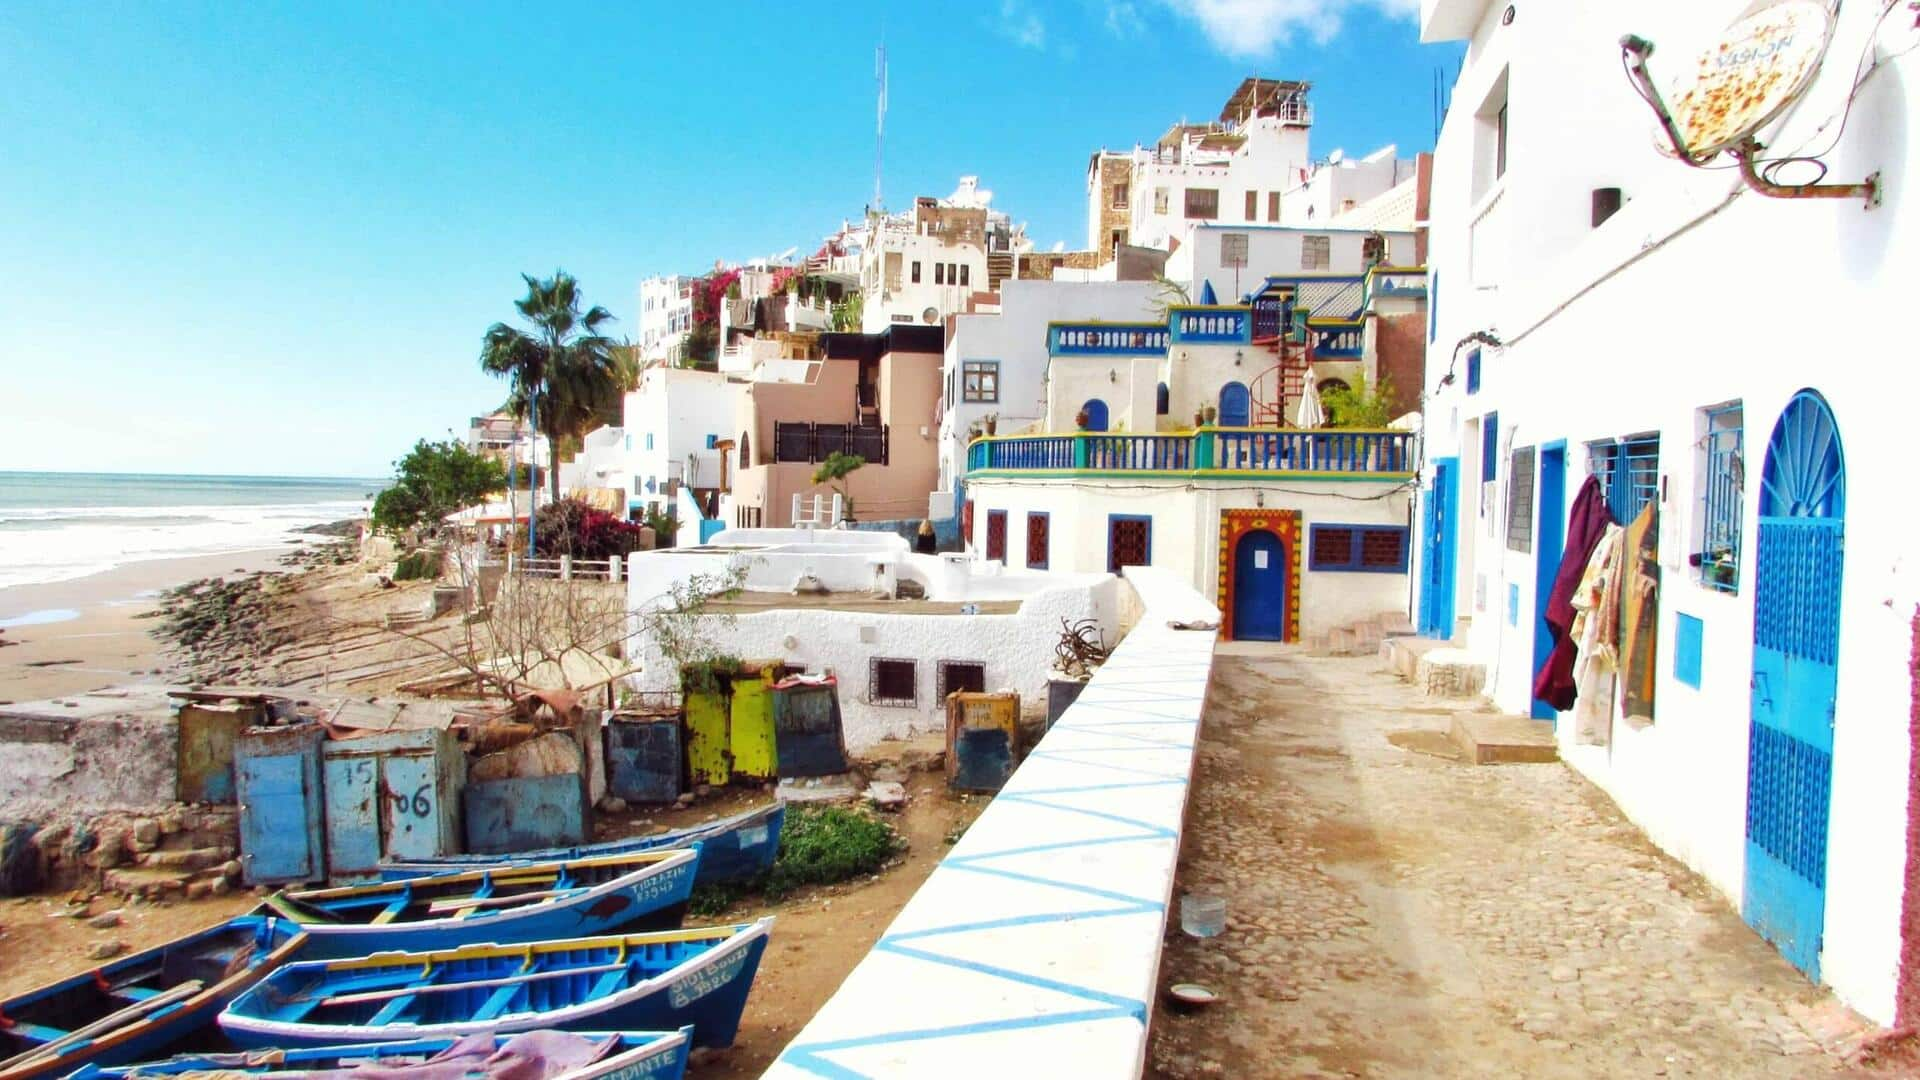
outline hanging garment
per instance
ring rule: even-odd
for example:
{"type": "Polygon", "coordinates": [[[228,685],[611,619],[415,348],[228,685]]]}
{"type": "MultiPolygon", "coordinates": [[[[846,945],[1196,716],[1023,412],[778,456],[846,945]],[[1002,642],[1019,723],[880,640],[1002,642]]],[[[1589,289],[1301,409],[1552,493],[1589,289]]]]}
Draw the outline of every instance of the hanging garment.
{"type": "Polygon", "coordinates": [[[1569,635],[1574,614],[1571,599],[1607,526],[1613,522],[1597,478],[1589,476],[1577,493],[1570,512],[1565,547],[1544,616],[1554,648],[1535,677],[1533,697],[1548,703],[1558,710],[1570,709],[1577,697],[1572,668],[1578,647],[1569,635]]]}
{"type": "Polygon", "coordinates": [[[1623,529],[1608,523],[1571,602],[1576,612],[1569,636],[1578,646],[1573,674],[1577,695],[1574,707],[1575,742],[1602,746],[1610,741],[1618,651],[1619,607],[1624,564],[1623,529]]]}
{"type": "Polygon", "coordinates": [[[1651,501],[1626,530],[1624,543],[1626,566],[1621,615],[1623,716],[1631,723],[1648,724],[1654,720],[1655,671],[1657,650],[1658,592],[1661,572],[1658,562],[1658,514],[1651,501]]]}

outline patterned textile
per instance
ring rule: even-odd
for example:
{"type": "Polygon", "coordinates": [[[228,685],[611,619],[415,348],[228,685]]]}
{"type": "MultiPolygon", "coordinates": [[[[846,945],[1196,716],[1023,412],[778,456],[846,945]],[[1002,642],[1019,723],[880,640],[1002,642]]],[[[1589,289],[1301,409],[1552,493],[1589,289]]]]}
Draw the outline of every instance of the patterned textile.
{"type": "Polygon", "coordinates": [[[1655,504],[1650,502],[1627,529],[1625,538],[1626,576],[1621,615],[1623,716],[1631,723],[1642,725],[1653,722],[1657,649],[1658,594],[1661,572],[1658,562],[1658,522],[1655,504]]]}

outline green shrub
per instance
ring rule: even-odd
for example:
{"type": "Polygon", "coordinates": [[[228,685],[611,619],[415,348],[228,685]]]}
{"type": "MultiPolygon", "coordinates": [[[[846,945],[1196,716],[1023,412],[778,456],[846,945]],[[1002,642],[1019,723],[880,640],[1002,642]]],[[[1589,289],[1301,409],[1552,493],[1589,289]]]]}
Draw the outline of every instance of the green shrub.
{"type": "Polygon", "coordinates": [[[890,825],[866,813],[840,806],[788,805],[776,859],[763,891],[775,901],[805,886],[833,884],[877,872],[897,849],[896,834],[890,825]]]}
{"type": "Polygon", "coordinates": [[[393,579],[397,581],[438,579],[441,561],[440,553],[430,550],[420,550],[403,555],[397,561],[393,579]]]}

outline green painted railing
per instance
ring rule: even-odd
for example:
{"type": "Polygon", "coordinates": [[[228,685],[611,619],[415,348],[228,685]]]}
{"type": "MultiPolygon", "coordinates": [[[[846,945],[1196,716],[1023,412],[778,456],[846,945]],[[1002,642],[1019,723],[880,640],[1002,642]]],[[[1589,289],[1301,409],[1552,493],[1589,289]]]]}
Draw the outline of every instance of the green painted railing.
{"type": "Polygon", "coordinates": [[[1411,432],[1379,430],[1307,430],[1264,428],[1204,428],[1190,432],[1150,434],[1085,433],[1058,435],[989,437],[976,440],[968,448],[968,472],[1205,473],[1335,473],[1403,475],[1413,471],[1411,432]]]}

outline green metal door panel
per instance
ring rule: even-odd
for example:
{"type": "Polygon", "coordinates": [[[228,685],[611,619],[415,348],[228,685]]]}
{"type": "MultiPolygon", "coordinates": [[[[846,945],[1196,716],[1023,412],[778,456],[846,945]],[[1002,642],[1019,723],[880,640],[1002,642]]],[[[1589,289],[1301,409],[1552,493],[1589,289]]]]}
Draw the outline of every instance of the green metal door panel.
{"type": "Polygon", "coordinates": [[[778,774],[771,680],[764,678],[734,680],[731,707],[730,747],[733,773],[755,780],[769,780],[778,774]]]}
{"type": "Polygon", "coordinates": [[[718,692],[690,692],[685,695],[685,712],[687,725],[689,770],[694,783],[725,785],[730,779],[729,717],[726,700],[718,692]]]}

